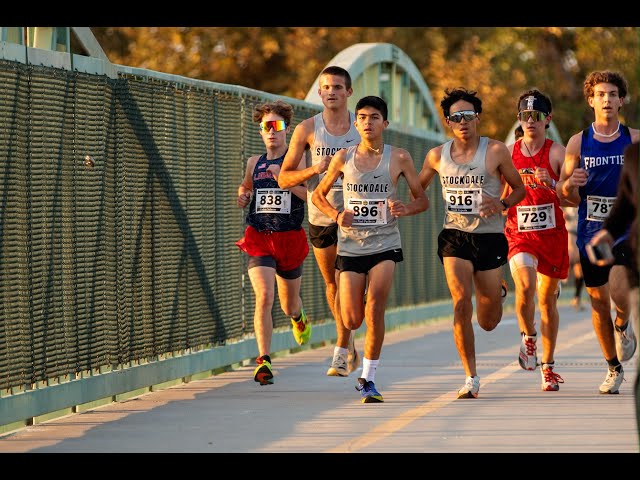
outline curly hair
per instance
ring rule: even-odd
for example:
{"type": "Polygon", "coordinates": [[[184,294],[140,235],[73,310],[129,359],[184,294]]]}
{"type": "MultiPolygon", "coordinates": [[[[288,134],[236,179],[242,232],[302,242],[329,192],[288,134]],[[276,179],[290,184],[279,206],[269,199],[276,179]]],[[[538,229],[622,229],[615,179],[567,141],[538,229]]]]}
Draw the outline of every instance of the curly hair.
{"type": "Polygon", "coordinates": [[[623,98],[627,96],[628,89],[627,82],[623,75],[619,72],[604,70],[606,71],[594,71],[589,74],[584,81],[583,90],[584,96],[586,100],[594,96],[594,88],[597,84],[604,83],[609,83],[615,85],[618,89],[619,97],[623,98]]]}
{"type": "Polygon", "coordinates": [[[277,100],[272,102],[266,102],[255,106],[253,113],[253,121],[257,123],[261,122],[263,117],[269,113],[274,113],[282,117],[287,125],[290,125],[294,113],[292,105],[281,100],[277,100]]]}

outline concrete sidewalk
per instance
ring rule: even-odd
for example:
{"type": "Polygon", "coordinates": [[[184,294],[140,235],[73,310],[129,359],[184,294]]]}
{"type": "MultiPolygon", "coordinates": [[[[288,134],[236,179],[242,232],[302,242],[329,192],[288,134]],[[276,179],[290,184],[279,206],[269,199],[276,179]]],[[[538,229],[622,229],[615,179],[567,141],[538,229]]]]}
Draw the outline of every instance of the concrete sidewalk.
{"type": "MultiPolygon", "coordinates": [[[[33,426],[0,437],[0,452],[95,452],[106,453],[127,452],[290,453],[379,452],[430,453],[640,453],[633,392],[638,355],[624,364],[625,380],[618,395],[600,395],[597,389],[608,371],[592,328],[590,310],[578,312],[563,304],[560,309],[561,326],[555,355],[556,371],[565,381],[558,392],[542,392],[539,368],[532,372],[522,370],[518,364],[519,334],[514,312],[506,312],[500,325],[492,332],[485,332],[475,325],[477,361],[481,385],[478,399],[456,400],[456,393],[466,379],[453,342],[450,319],[387,332],[375,382],[385,401],[381,404],[362,404],[355,387],[358,371],[347,378],[325,376],[334,347],[328,346],[274,358],[275,385],[261,386],[253,381],[253,365],[212,377],[33,426]]],[[[355,342],[361,353],[363,341],[361,337],[355,342]]],[[[538,341],[539,357],[543,347],[538,341]]]]}

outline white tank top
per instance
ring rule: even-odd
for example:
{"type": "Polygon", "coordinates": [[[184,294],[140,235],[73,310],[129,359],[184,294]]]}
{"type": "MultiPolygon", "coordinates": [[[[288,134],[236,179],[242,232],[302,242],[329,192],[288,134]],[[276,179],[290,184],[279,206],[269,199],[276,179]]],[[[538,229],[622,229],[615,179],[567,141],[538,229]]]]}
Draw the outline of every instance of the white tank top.
{"type": "Polygon", "coordinates": [[[390,168],[391,151],[395,147],[384,145],[380,162],[374,170],[366,172],[359,171],[355,164],[355,158],[356,146],[348,148],[343,173],[342,189],[345,207],[354,211],[354,224],[350,227],[339,227],[338,232],[338,247],[337,254],[345,256],[357,256],[368,255],[401,248],[401,240],[396,217],[391,215],[388,200],[397,198],[396,185],[391,181],[390,168]]]}
{"type": "MultiPolygon", "coordinates": [[[[306,165],[309,167],[319,162],[327,155],[333,156],[340,149],[356,145],[360,142],[360,136],[354,125],[355,117],[354,113],[349,112],[350,123],[350,127],[347,133],[341,136],[335,136],[329,133],[326,129],[321,112],[314,116],[314,141],[311,147],[311,165],[306,165]]],[[[318,175],[314,175],[307,180],[308,220],[311,225],[326,227],[335,224],[335,219],[329,217],[316,207],[311,200],[312,195],[325,173],[318,175]]],[[[342,179],[338,178],[328,193],[326,198],[331,205],[338,210],[343,210],[342,185],[342,179]]]]}
{"type": "Polygon", "coordinates": [[[482,199],[482,193],[497,199],[501,196],[502,187],[501,180],[492,175],[488,174],[486,167],[486,156],[488,141],[488,137],[480,137],[479,144],[472,161],[466,164],[456,164],[451,157],[451,148],[453,140],[445,143],[442,149],[439,173],[445,207],[445,212],[443,228],[450,229],[455,229],[471,233],[503,233],[505,220],[504,215],[493,215],[487,218],[480,217],[478,209],[482,199]]]}

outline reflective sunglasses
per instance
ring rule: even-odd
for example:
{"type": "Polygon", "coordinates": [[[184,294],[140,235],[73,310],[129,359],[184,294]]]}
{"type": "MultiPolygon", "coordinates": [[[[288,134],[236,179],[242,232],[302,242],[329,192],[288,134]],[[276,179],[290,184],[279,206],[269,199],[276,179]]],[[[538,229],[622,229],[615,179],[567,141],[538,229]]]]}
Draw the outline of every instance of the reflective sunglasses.
{"type": "Polygon", "coordinates": [[[477,117],[477,113],[474,111],[467,110],[455,112],[447,117],[450,122],[456,123],[460,123],[463,119],[467,122],[471,121],[477,117]]]}
{"type": "Polygon", "coordinates": [[[518,119],[522,121],[526,121],[530,118],[535,122],[540,121],[546,119],[547,115],[543,112],[535,110],[523,110],[518,113],[518,119]]]}
{"type": "Polygon", "coordinates": [[[275,121],[264,121],[260,123],[260,130],[264,132],[269,132],[270,129],[272,129],[276,132],[282,131],[286,129],[286,122],[283,120],[277,120],[275,121]]]}

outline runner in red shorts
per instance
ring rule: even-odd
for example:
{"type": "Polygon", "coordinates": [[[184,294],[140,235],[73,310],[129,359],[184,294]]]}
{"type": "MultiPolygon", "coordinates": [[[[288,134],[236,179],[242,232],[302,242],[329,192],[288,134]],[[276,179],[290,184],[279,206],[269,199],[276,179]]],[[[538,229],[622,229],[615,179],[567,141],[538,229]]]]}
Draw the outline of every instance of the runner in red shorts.
{"type": "Polygon", "coordinates": [[[248,159],[244,178],[238,189],[237,205],[242,208],[248,207],[245,235],[235,244],[248,255],[248,272],[255,295],[254,327],[259,354],[256,361],[258,365],[254,372],[254,380],[262,385],[273,384],[270,350],[273,327],[272,312],[276,280],[281,308],[286,315],[291,317],[293,335],[296,342],[301,345],[309,341],[311,334],[311,325],[303,309],[300,291],[303,262],[309,251],[306,233],[302,227],[307,193],[306,186],[298,185],[288,189],[280,189],[277,180],[284,157],[288,149],[286,138],[293,115],[293,107],[287,103],[280,100],[255,106],[252,119],[260,125],[260,133],[267,150],[265,154],[253,156],[248,159]]]}
{"type": "MultiPolygon", "coordinates": [[[[517,206],[507,209],[505,232],[509,246],[508,260],[516,291],[515,300],[516,313],[521,333],[519,364],[524,370],[535,370],[538,364],[537,353],[537,331],[535,323],[535,296],[537,291],[541,319],[542,353],[541,370],[543,391],[557,391],[563,380],[554,370],[554,354],[559,326],[557,303],[561,280],[567,278],[569,269],[568,236],[561,204],[555,190],[564,159],[565,149],[561,144],[546,138],[545,133],[551,121],[552,106],[549,97],[534,89],[522,94],[518,101],[518,118],[524,131],[524,136],[509,147],[514,165],[520,174],[526,189],[526,196],[517,206]]],[[[509,193],[508,185],[505,189],[505,195],[509,193]]]]}

